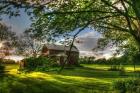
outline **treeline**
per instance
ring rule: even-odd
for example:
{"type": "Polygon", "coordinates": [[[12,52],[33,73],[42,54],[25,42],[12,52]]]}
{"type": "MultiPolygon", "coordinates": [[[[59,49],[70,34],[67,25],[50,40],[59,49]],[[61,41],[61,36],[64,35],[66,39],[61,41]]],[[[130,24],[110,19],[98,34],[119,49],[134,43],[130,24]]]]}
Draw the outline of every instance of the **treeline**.
{"type": "Polygon", "coordinates": [[[79,63],[82,64],[98,64],[113,65],[121,65],[119,64],[128,65],[135,65],[133,64],[139,65],[140,64],[139,60],[140,62],[140,58],[135,56],[133,57],[126,56],[123,56],[119,57],[113,57],[109,59],[102,58],[100,59],[95,59],[95,57],[89,57],[79,58],[79,63]]]}

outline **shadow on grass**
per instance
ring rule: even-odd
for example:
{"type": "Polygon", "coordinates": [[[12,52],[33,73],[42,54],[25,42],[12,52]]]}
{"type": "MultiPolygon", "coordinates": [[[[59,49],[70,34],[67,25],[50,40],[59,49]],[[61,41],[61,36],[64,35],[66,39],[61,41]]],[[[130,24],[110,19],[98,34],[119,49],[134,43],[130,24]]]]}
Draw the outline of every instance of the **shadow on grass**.
{"type": "Polygon", "coordinates": [[[91,81],[93,80],[91,79],[79,79],[81,78],[78,79],[74,78],[76,79],[72,78],[68,78],[59,76],[54,76],[54,78],[62,82],[65,82],[70,84],[68,85],[75,86],[78,90],[78,88],[82,88],[88,90],[97,90],[108,91],[110,87],[110,83],[103,82],[98,80],[99,79],[91,81]]]}
{"type": "Polygon", "coordinates": [[[93,83],[80,81],[81,80],[74,80],[57,76],[53,76],[51,81],[43,78],[38,78],[24,77],[18,77],[10,75],[9,75],[2,78],[0,78],[0,93],[109,93],[107,92],[109,89],[108,84],[96,82],[93,83]]]}
{"type": "Polygon", "coordinates": [[[122,75],[121,73],[120,75],[120,71],[111,71],[100,69],[96,69],[85,67],[78,67],[80,68],[72,69],[67,69],[63,70],[60,74],[59,72],[60,75],[69,76],[77,76],[91,78],[125,78],[133,76],[134,73],[130,72],[126,72],[122,75]]]}
{"type": "Polygon", "coordinates": [[[118,71],[111,71],[96,69],[84,67],[77,67],[74,69],[65,69],[59,74],[55,72],[49,72],[38,74],[34,74],[35,76],[35,77],[27,76],[31,73],[27,74],[23,77],[19,75],[15,76],[9,75],[5,76],[2,78],[0,78],[0,93],[112,93],[107,91],[110,91],[110,83],[108,83],[101,78],[111,78],[111,80],[114,80],[114,78],[118,78],[122,77],[124,78],[132,75],[130,74],[132,73],[126,73],[126,75],[124,76],[120,76],[118,71]],[[36,76],[37,75],[37,78],[36,76]]]}
{"type": "Polygon", "coordinates": [[[6,76],[2,78],[0,78],[0,93],[76,93],[76,91],[71,89],[72,88],[74,87],[69,87],[68,85],[60,83],[53,81],[48,81],[42,78],[21,78],[9,75],[7,76],[6,76]]]}

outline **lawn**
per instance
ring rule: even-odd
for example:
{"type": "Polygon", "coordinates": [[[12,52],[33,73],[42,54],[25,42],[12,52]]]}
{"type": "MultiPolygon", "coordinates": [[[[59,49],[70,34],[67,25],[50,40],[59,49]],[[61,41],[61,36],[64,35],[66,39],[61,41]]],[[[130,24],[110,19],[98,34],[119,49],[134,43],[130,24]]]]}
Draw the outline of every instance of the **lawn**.
{"type": "MultiPolygon", "coordinates": [[[[56,71],[43,73],[41,72],[22,73],[20,73],[17,71],[18,67],[17,65],[7,65],[6,68],[7,73],[0,81],[0,93],[114,93],[112,89],[112,85],[115,80],[126,79],[131,78],[135,78],[133,77],[137,75],[131,71],[133,71],[133,66],[125,66],[126,70],[126,71],[125,75],[120,75],[119,71],[108,71],[109,66],[105,65],[83,65],[82,63],[82,67],[78,67],[71,69],[65,69],[60,73],[54,72],[56,71]]],[[[140,69],[139,65],[136,69],[140,69]]]]}
{"type": "MultiPolygon", "coordinates": [[[[82,66],[90,68],[97,69],[108,70],[110,67],[110,65],[105,65],[91,64],[81,64],[82,66]]],[[[132,65],[122,65],[124,66],[126,71],[129,72],[130,72],[134,71],[134,66],[132,65]]],[[[140,71],[140,65],[136,65],[135,67],[137,68],[135,70],[140,71]]]]}

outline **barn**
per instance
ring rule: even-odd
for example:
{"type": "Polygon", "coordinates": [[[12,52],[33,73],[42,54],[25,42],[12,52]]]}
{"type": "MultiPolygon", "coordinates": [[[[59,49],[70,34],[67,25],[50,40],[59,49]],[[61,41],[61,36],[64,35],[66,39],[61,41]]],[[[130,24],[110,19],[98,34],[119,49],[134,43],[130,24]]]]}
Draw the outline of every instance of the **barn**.
{"type": "Polygon", "coordinates": [[[42,49],[42,55],[48,57],[55,59],[60,65],[62,65],[66,59],[69,54],[70,53],[69,62],[68,60],[67,65],[77,65],[78,63],[79,54],[79,50],[74,46],[72,48],[70,52],[70,47],[70,46],[59,45],[53,44],[45,44],[42,49]]]}

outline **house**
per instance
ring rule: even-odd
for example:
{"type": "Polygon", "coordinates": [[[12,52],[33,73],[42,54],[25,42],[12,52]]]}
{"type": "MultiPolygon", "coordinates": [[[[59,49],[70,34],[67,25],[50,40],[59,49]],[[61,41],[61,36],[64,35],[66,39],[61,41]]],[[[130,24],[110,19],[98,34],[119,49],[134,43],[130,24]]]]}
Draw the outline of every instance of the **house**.
{"type": "Polygon", "coordinates": [[[60,65],[64,64],[64,62],[67,58],[69,54],[70,52],[70,55],[69,59],[67,63],[69,65],[74,65],[78,64],[79,52],[79,50],[74,46],[72,47],[71,52],[70,51],[70,46],[59,45],[51,44],[47,44],[43,46],[42,51],[42,55],[48,57],[55,59],[60,65]]]}

